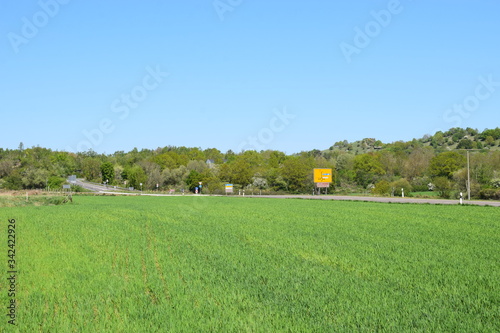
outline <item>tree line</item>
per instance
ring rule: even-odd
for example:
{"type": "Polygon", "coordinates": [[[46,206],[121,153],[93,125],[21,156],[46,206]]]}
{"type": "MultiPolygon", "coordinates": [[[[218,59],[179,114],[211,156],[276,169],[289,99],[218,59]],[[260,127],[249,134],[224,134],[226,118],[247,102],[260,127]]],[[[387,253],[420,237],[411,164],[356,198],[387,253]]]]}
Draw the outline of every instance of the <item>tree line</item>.
{"type": "Polygon", "coordinates": [[[473,129],[453,128],[445,132],[439,132],[406,142],[400,141],[388,144],[369,138],[355,142],[339,141],[326,150],[313,150],[290,155],[274,150],[234,152],[230,150],[224,153],[215,148],[206,149],[170,146],[154,149],[134,149],[128,152],[118,151],[112,154],[99,154],[93,151],[74,153],[39,147],[25,148],[21,143],[18,149],[0,149],[0,189],[8,190],[60,188],[68,176],[73,174],[90,181],[128,187],[139,188],[141,183],[144,190],[186,189],[191,191],[202,181],[204,193],[224,193],[224,183],[233,183],[237,188],[268,193],[311,193],[314,188],[313,168],[332,168],[333,174],[332,191],[340,192],[373,193],[380,195],[400,195],[402,188],[407,195],[414,192],[437,191],[441,197],[449,197],[467,189],[467,166],[466,149],[470,149],[470,187],[473,198],[500,199],[500,128],[480,132],[473,129]]]}

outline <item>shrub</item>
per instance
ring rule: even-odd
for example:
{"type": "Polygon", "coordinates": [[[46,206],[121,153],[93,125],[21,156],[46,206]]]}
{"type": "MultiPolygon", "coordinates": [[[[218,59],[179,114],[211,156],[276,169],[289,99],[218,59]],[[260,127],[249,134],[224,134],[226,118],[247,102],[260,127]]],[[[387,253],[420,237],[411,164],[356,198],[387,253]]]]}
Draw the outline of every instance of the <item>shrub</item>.
{"type": "Polygon", "coordinates": [[[500,188],[500,179],[493,179],[491,182],[491,186],[494,188],[500,188]]]}
{"type": "Polygon", "coordinates": [[[500,189],[484,189],[480,191],[479,195],[481,199],[490,200],[500,200],[500,189]]]}
{"type": "Polygon", "coordinates": [[[391,193],[391,190],[389,182],[385,180],[378,181],[372,189],[372,193],[379,195],[387,195],[391,193]]]}
{"type": "Polygon", "coordinates": [[[403,178],[398,180],[391,183],[390,187],[394,189],[394,195],[397,196],[401,196],[402,194],[402,189],[404,189],[405,196],[406,195],[408,195],[413,190],[411,185],[410,184],[407,179],[403,178]]]}
{"type": "Polygon", "coordinates": [[[48,178],[48,182],[47,185],[52,189],[60,189],[65,182],[66,181],[64,178],[55,176],[52,176],[48,178]]]}
{"type": "Polygon", "coordinates": [[[447,177],[438,177],[433,180],[434,187],[435,185],[435,190],[437,190],[442,198],[450,198],[452,186],[450,181],[449,181],[447,177]]]}

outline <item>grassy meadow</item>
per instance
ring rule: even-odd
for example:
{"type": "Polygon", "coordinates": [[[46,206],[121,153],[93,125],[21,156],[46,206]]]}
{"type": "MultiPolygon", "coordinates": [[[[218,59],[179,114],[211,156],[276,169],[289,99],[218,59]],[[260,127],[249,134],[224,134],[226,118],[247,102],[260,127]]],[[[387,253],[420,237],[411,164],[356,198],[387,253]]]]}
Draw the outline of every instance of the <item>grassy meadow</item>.
{"type": "MultiPolygon", "coordinates": [[[[204,197],[75,197],[73,202],[62,205],[0,208],[0,214],[6,265],[8,219],[16,218],[17,302],[17,326],[8,325],[5,315],[0,324],[0,331],[25,332],[351,332],[500,332],[500,210],[494,207],[394,204],[287,199],[204,197]]],[[[0,299],[4,312],[8,302],[6,272],[0,280],[0,299]]]]}

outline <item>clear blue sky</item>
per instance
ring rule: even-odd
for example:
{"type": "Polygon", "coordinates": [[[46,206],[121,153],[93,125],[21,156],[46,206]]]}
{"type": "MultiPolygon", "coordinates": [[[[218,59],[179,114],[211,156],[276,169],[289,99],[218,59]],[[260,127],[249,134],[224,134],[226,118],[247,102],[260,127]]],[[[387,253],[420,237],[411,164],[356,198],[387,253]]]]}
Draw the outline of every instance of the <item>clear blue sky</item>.
{"type": "Polygon", "coordinates": [[[482,129],[500,126],[500,22],[500,2],[496,0],[467,1],[447,0],[355,1],[173,0],[127,1],[64,0],[19,1],[0,0],[0,147],[14,149],[23,141],[25,148],[38,145],[56,150],[84,150],[91,148],[100,153],[173,145],[237,151],[241,149],[275,149],[291,153],[314,149],[326,149],[337,141],[346,139],[350,141],[371,137],[387,142],[417,138],[456,126],[482,129]],[[290,114],[284,120],[276,116],[276,112],[290,114]],[[252,144],[247,137],[256,138],[252,144]]]}

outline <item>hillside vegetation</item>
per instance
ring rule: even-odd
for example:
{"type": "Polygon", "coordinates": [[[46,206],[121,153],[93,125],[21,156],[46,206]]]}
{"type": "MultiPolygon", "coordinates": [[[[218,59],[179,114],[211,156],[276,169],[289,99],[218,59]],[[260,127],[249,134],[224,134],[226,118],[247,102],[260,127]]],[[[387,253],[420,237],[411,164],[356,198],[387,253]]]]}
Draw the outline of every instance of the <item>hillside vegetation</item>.
{"type": "Polygon", "coordinates": [[[317,149],[290,155],[275,150],[234,152],[230,150],[224,153],[215,148],[206,149],[168,146],[152,149],[134,149],[128,152],[118,151],[112,154],[99,154],[93,151],[74,153],[52,150],[40,147],[24,148],[21,143],[18,150],[0,149],[0,189],[11,190],[52,188],[59,189],[70,174],[96,182],[152,190],[183,189],[192,191],[202,182],[202,193],[224,193],[224,183],[233,183],[237,189],[267,193],[312,193],[314,187],[313,168],[333,168],[333,183],[329,192],[351,193],[371,193],[377,195],[401,195],[402,188],[406,194],[433,191],[442,197],[451,197],[467,191],[467,165],[466,150],[470,150],[470,188],[472,197],[487,199],[500,199],[500,128],[483,130],[453,128],[445,132],[439,132],[406,142],[400,141],[389,143],[367,138],[356,142],[338,141],[325,151],[317,149]]]}

